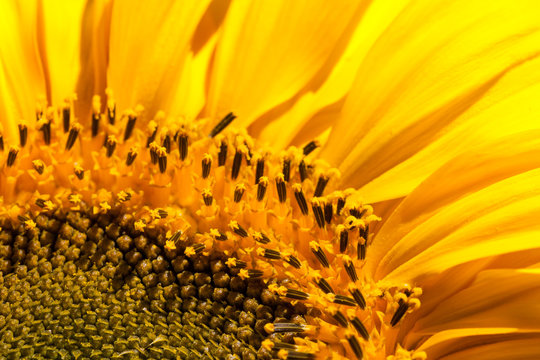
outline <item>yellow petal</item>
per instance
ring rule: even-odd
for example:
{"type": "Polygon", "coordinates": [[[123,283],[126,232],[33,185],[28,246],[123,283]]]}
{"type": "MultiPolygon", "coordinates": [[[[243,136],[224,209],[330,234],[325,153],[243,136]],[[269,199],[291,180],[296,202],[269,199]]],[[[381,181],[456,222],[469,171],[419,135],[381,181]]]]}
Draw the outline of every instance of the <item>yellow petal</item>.
{"type": "Polygon", "coordinates": [[[233,110],[239,117],[237,123],[245,126],[266,112],[290,99],[303,89],[321,82],[329,72],[343,50],[361,12],[366,4],[360,2],[340,1],[330,3],[326,1],[284,1],[258,2],[236,1],[231,3],[218,44],[213,70],[210,78],[209,95],[206,113],[211,116],[219,116],[233,110]]]}
{"type": "Polygon", "coordinates": [[[17,124],[21,122],[32,123],[35,118],[36,101],[40,97],[44,99],[46,95],[45,83],[38,51],[37,31],[37,4],[33,2],[22,2],[0,1],[0,11],[2,18],[0,25],[0,75],[0,116],[5,137],[16,143],[18,141],[17,124]]]}
{"type": "MultiPolygon", "coordinates": [[[[457,140],[464,135],[467,140],[475,138],[465,133],[469,119],[479,112],[472,107],[481,100],[483,109],[509,95],[494,89],[505,76],[537,56],[540,49],[540,37],[537,30],[540,17],[536,1],[492,1],[487,6],[483,0],[446,2],[424,0],[411,3],[388,28],[375,44],[363,62],[342,113],[321,156],[341,168],[345,184],[360,187],[367,184],[413,156],[421,150],[447,136],[452,140],[428,152],[401,170],[398,176],[388,176],[380,185],[375,183],[366,190],[366,200],[377,201],[405,195],[435,169],[448,159],[443,156],[448,150],[452,155],[478,143],[471,140],[456,146],[457,140]],[[422,162],[431,162],[426,167],[422,162]]],[[[493,139],[505,133],[495,125],[488,126],[489,132],[481,138],[493,139]]],[[[498,113],[499,121],[512,121],[513,106],[498,113]]],[[[532,84],[521,77],[521,89],[532,84]]],[[[535,118],[535,106],[533,112],[519,122],[535,118]]],[[[524,98],[520,105],[529,104],[524,98]]]]}
{"type": "Polygon", "coordinates": [[[46,70],[50,92],[49,102],[55,105],[62,105],[62,101],[74,92],[80,67],[80,46],[82,23],[82,17],[85,4],[85,0],[79,0],[67,1],[59,0],[45,1],[41,0],[39,3],[40,17],[40,25],[38,33],[42,41],[40,49],[43,51],[42,57],[46,63],[46,70]]]}
{"type": "Polygon", "coordinates": [[[472,359],[479,360],[532,360],[540,358],[540,336],[532,336],[525,339],[520,338],[472,347],[468,349],[452,353],[444,357],[445,360],[468,360],[472,359]]]}
{"type": "Polygon", "coordinates": [[[153,116],[167,98],[178,81],[190,48],[191,39],[201,18],[208,6],[210,0],[198,1],[183,1],[133,2],[128,0],[115,2],[113,7],[111,32],[110,37],[110,53],[108,77],[108,85],[114,90],[119,109],[123,109],[142,104],[147,110],[149,116],[153,116]]]}
{"type": "Polygon", "coordinates": [[[460,156],[447,164],[429,178],[403,201],[377,234],[371,247],[366,269],[374,273],[377,280],[384,277],[398,281],[406,281],[439,273],[453,266],[473,260],[509,252],[539,247],[540,243],[533,241],[534,234],[540,231],[540,227],[533,214],[540,211],[540,169],[540,131],[530,131],[525,133],[511,136],[502,141],[485,145],[466,155],[460,156]]]}

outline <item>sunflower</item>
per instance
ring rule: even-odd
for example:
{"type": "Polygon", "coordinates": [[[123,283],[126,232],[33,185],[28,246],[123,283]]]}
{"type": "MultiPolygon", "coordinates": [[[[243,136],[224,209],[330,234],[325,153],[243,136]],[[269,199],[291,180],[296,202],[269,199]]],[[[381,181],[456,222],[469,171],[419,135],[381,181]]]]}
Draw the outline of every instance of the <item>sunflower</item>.
{"type": "Polygon", "coordinates": [[[390,359],[519,359],[539,357],[540,250],[538,217],[540,210],[540,142],[538,94],[540,40],[538,6],[534,1],[339,1],[192,1],[127,2],[102,0],[1,2],[0,153],[0,357],[8,359],[390,359]]]}

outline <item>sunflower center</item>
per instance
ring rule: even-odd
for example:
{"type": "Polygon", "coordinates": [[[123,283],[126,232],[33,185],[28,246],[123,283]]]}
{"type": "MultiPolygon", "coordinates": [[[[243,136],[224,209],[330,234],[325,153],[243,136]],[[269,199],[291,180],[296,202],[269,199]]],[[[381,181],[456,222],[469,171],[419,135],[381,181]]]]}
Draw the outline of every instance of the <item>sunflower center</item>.
{"type": "Polygon", "coordinates": [[[142,108],[118,114],[110,91],[106,106],[96,97],[87,129],[78,122],[69,101],[60,109],[38,110],[36,129],[20,124],[17,140],[0,138],[5,160],[0,178],[2,233],[1,272],[4,276],[3,293],[10,299],[4,309],[5,331],[12,331],[2,345],[17,356],[19,350],[43,355],[55,351],[53,345],[64,336],[61,348],[70,353],[77,347],[80,357],[119,356],[139,358],[194,357],[299,359],[336,356],[381,358],[395,350],[386,340],[403,317],[418,306],[419,288],[378,284],[361,272],[371,244],[370,224],[379,220],[355,190],[336,190],[338,171],[313,158],[318,142],[280,152],[259,147],[244,131],[227,127],[236,117],[229,113],[216,126],[209,128],[209,119],[186,122],[159,113],[141,128],[142,108]],[[31,333],[32,345],[26,347],[25,334],[31,333]]]}

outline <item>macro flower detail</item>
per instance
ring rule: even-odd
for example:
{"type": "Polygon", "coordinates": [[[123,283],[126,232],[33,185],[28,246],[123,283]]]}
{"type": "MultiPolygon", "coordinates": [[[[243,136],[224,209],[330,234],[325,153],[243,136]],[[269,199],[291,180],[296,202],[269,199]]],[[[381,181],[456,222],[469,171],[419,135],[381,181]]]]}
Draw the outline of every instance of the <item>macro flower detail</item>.
{"type": "Polygon", "coordinates": [[[0,359],[385,359],[389,360],[539,358],[539,277],[540,155],[539,125],[540,43],[538,5],[532,0],[385,1],[260,1],[222,0],[137,2],[122,0],[1,2],[0,66],[0,359]]]}

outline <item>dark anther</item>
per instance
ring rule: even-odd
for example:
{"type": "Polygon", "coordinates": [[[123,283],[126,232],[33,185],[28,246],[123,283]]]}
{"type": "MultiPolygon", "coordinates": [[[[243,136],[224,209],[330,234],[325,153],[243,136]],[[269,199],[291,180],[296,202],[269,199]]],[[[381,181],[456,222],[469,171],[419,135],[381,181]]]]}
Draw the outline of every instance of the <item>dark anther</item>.
{"type": "Polygon", "coordinates": [[[333,214],[332,215],[333,209],[332,204],[333,203],[329,202],[325,204],[324,209],[324,217],[327,224],[329,224],[331,223],[333,214]]]}
{"type": "Polygon", "coordinates": [[[159,215],[161,219],[163,219],[167,217],[168,216],[168,212],[167,211],[163,209],[159,209],[158,212],[159,215]]]}
{"type": "Polygon", "coordinates": [[[237,178],[239,174],[242,161],[243,153],[237,150],[234,157],[233,162],[233,164],[231,172],[231,177],[234,181],[237,178]]]}
{"type": "Polygon", "coordinates": [[[69,131],[70,125],[70,108],[68,107],[64,107],[62,111],[63,127],[64,133],[66,133],[69,131]]]}
{"type": "Polygon", "coordinates": [[[266,258],[276,260],[281,258],[281,256],[280,252],[272,249],[264,249],[264,251],[263,256],[266,258]]]}
{"type": "Polygon", "coordinates": [[[354,282],[358,280],[358,275],[357,277],[356,269],[352,261],[348,261],[347,263],[346,261],[345,268],[347,273],[352,281],[354,282]]]}
{"type": "Polygon", "coordinates": [[[299,333],[300,332],[304,332],[305,330],[305,325],[301,324],[291,323],[275,323],[273,324],[274,330],[274,332],[278,333],[293,332],[299,333]]]}
{"type": "Polygon", "coordinates": [[[43,138],[46,145],[50,145],[51,139],[51,123],[50,121],[43,124],[40,129],[41,130],[43,134],[43,138]]]}
{"type": "Polygon", "coordinates": [[[257,201],[262,201],[266,193],[267,188],[268,184],[268,180],[266,177],[258,182],[257,189],[257,201]]]}
{"type": "Polygon", "coordinates": [[[309,143],[305,145],[303,149],[303,153],[305,156],[309,154],[313,151],[318,147],[320,146],[319,142],[314,140],[315,141],[310,141],[309,143]]]}
{"type": "Polygon", "coordinates": [[[290,170],[291,160],[289,159],[284,159],[283,162],[282,172],[284,176],[284,179],[287,183],[290,179],[290,170]]]}
{"type": "Polygon", "coordinates": [[[109,123],[109,124],[113,125],[115,124],[116,114],[116,106],[112,106],[114,107],[107,107],[107,115],[109,123]]]}
{"type": "Polygon", "coordinates": [[[41,208],[44,208],[45,206],[45,200],[40,198],[38,198],[37,200],[36,198],[35,204],[41,208]]]}
{"type": "Polygon", "coordinates": [[[206,206],[210,206],[211,205],[213,201],[213,197],[211,193],[209,192],[204,191],[202,194],[203,198],[203,200],[206,206]]]}
{"type": "Polygon", "coordinates": [[[299,206],[300,209],[303,215],[307,215],[308,213],[308,208],[306,200],[303,192],[301,187],[299,186],[294,186],[295,193],[295,197],[299,206]]]}
{"type": "Polygon", "coordinates": [[[205,248],[205,244],[199,243],[192,245],[193,250],[194,248],[195,253],[200,254],[205,248]]]}
{"type": "Polygon", "coordinates": [[[258,159],[256,165],[255,184],[259,184],[259,180],[264,174],[265,163],[264,159],[260,158],[262,159],[258,159]]]}
{"type": "Polygon", "coordinates": [[[80,127],[76,125],[73,125],[70,130],[68,136],[66,143],[65,150],[69,150],[72,148],[76,141],[80,130],[80,127]]]}
{"type": "Polygon", "coordinates": [[[237,258],[235,266],[233,267],[238,268],[244,268],[248,265],[247,264],[245,261],[242,260],[238,260],[237,258]]]}
{"type": "Polygon", "coordinates": [[[154,165],[158,163],[158,158],[157,151],[158,147],[154,142],[150,147],[150,155],[152,164],[154,164],[154,165]]]}
{"type": "Polygon", "coordinates": [[[219,231],[219,235],[215,236],[214,238],[219,241],[225,241],[229,239],[227,237],[226,234],[224,234],[220,232],[219,231]]]}
{"type": "Polygon", "coordinates": [[[342,312],[338,311],[334,314],[333,313],[333,318],[337,321],[339,325],[346,328],[348,326],[348,322],[342,312]]]}
{"type": "Polygon", "coordinates": [[[361,260],[365,260],[366,256],[366,251],[367,247],[365,243],[358,243],[357,248],[357,257],[361,260]]]}
{"type": "Polygon", "coordinates": [[[337,215],[341,215],[341,212],[345,205],[345,199],[340,197],[341,198],[338,198],[336,209],[336,213],[337,215]]]}
{"type": "Polygon", "coordinates": [[[347,336],[346,337],[352,349],[356,356],[359,360],[363,358],[363,352],[358,340],[355,336],[351,335],[347,336]]]}
{"type": "Polygon", "coordinates": [[[402,318],[406,313],[409,307],[408,303],[407,303],[400,299],[398,308],[394,314],[390,322],[391,326],[396,326],[402,318]]]}
{"type": "Polygon", "coordinates": [[[206,179],[209,176],[211,168],[212,160],[213,159],[209,156],[211,155],[205,155],[202,160],[201,162],[202,170],[202,178],[206,179]]]}
{"type": "Polygon", "coordinates": [[[248,235],[247,231],[239,224],[237,222],[234,227],[233,225],[233,232],[238,235],[242,237],[247,237],[248,235]]]}
{"type": "Polygon", "coordinates": [[[235,187],[233,199],[236,203],[240,202],[243,196],[245,191],[245,187],[241,184],[239,184],[235,187]]]}
{"type": "Polygon", "coordinates": [[[301,268],[301,264],[299,260],[295,257],[291,255],[286,260],[287,264],[288,263],[294,267],[298,269],[300,269],[301,268]]]}
{"type": "Polygon", "coordinates": [[[115,138],[111,136],[108,136],[106,142],[105,141],[106,155],[107,157],[111,157],[113,154],[116,148],[117,142],[115,138]]]}
{"type": "Polygon", "coordinates": [[[324,278],[320,278],[316,283],[321,290],[326,293],[334,293],[334,291],[330,285],[324,278]]]}
{"type": "Polygon", "coordinates": [[[350,290],[350,292],[354,299],[356,303],[362,309],[364,309],[366,305],[366,302],[364,297],[358,288],[353,290],[350,290]]]}
{"type": "Polygon", "coordinates": [[[311,249],[313,253],[317,258],[318,259],[322,266],[327,268],[329,267],[329,263],[327,257],[325,253],[320,246],[316,249],[313,248],[311,249]]]}
{"type": "Polygon", "coordinates": [[[299,165],[299,171],[301,182],[303,182],[307,177],[307,168],[305,163],[304,160],[302,160],[299,165]]]}
{"type": "Polygon", "coordinates": [[[362,229],[361,230],[360,236],[366,240],[367,241],[369,233],[369,224],[365,224],[367,225],[362,229]]]}
{"type": "Polygon", "coordinates": [[[99,128],[100,114],[98,113],[93,113],[92,118],[92,127],[91,125],[92,131],[92,137],[94,137],[98,135],[99,128]]]}
{"type": "MultiPolygon", "coordinates": [[[[127,123],[124,134],[124,141],[128,140],[131,136],[136,123],[137,117],[133,115],[130,115],[129,114],[127,123]]],[[[109,122],[110,120],[111,119],[109,115],[109,122]]]]}
{"type": "Polygon", "coordinates": [[[345,305],[350,306],[356,306],[357,304],[354,299],[351,298],[343,295],[335,295],[334,301],[333,302],[337,304],[345,305]]]}
{"type": "Polygon", "coordinates": [[[342,253],[346,251],[348,243],[348,230],[344,228],[343,228],[339,235],[340,239],[340,252],[342,253]]]}
{"type": "Polygon", "coordinates": [[[294,344],[287,343],[281,342],[275,342],[274,347],[276,349],[282,349],[293,350],[297,349],[297,346],[294,344]]]}
{"type": "Polygon", "coordinates": [[[218,155],[218,166],[224,166],[226,161],[227,155],[227,151],[228,147],[226,142],[224,141],[223,140],[220,144],[220,149],[218,155]]]}
{"type": "Polygon", "coordinates": [[[74,169],[74,172],[78,179],[82,180],[84,177],[84,171],[80,168],[78,167],[74,169]]]}
{"type": "Polygon", "coordinates": [[[20,124],[18,125],[19,133],[20,146],[23,147],[25,146],[27,142],[28,130],[27,126],[24,124],[20,124]]]}
{"type": "Polygon", "coordinates": [[[158,127],[156,126],[152,133],[147,139],[146,147],[148,148],[152,142],[156,141],[155,140],[156,134],[157,136],[158,127]]]}
{"type": "Polygon", "coordinates": [[[4,141],[3,136],[4,135],[0,134],[0,151],[4,151],[4,141]]]}
{"type": "Polygon", "coordinates": [[[325,227],[325,223],[323,211],[321,205],[319,201],[313,201],[312,199],[312,208],[317,224],[319,228],[323,228],[325,227]]]}
{"type": "Polygon", "coordinates": [[[158,154],[158,158],[159,168],[161,173],[165,173],[165,172],[167,168],[167,153],[164,151],[160,151],[158,154]]]}
{"type": "Polygon", "coordinates": [[[33,161],[33,166],[34,168],[40,175],[43,174],[45,167],[43,162],[39,161],[35,160],[37,161],[33,161]]]}
{"type": "Polygon", "coordinates": [[[267,236],[267,235],[261,232],[258,232],[252,235],[255,241],[260,243],[263,244],[267,244],[271,241],[270,240],[267,236]]]}
{"type": "Polygon", "coordinates": [[[361,321],[356,317],[354,317],[351,321],[351,322],[357,331],[362,337],[363,339],[367,341],[370,337],[368,332],[367,330],[361,321]]]}
{"type": "Polygon", "coordinates": [[[305,292],[293,289],[287,289],[287,292],[285,296],[288,298],[300,300],[306,300],[309,298],[309,294],[305,293],[305,292]]]}
{"type": "Polygon", "coordinates": [[[314,194],[315,197],[321,197],[327,184],[329,180],[329,179],[327,176],[321,175],[318,180],[314,194]]]}
{"type": "Polygon", "coordinates": [[[170,153],[171,149],[171,139],[170,135],[166,135],[164,138],[162,143],[162,147],[164,147],[167,153],[170,153]]]}
{"type": "Polygon", "coordinates": [[[188,135],[185,133],[183,133],[178,136],[178,141],[180,158],[182,161],[185,160],[188,154],[188,135]]]}
{"type": "Polygon", "coordinates": [[[264,273],[260,270],[256,269],[248,269],[248,275],[250,279],[257,279],[262,277],[264,273]]]}
{"type": "Polygon", "coordinates": [[[232,112],[230,112],[212,129],[209,135],[209,137],[214,137],[227,127],[236,117],[232,112]]]}
{"type": "Polygon", "coordinates": [[[138,154],[138,153],[135,148],[131,148],[127,155],[126,161],[126,165],[129,166],[133,163],[136,158],[138,154]]]}
{"type": "Polygon", "coordinates": [[[14,147],[11,147],[8,154],[7,161],[7,166],[10,167],[14,164],[15,161],[19,151],[20,150],[14,147]]]}
{"type": "Polygon", "coordinates": [[[283,174],[278,174],[278,175],[275,179],[276,187],[278,195],[279,201],[280,203],[284,203],[286,200],[287,195],[286,190],[286,185],[283,176],[283,174]]]}
{"type": "Polygon", "coordinates": [[[297,351],[288,351],[287,355],[286,360],[313,360],[316,358],[316,354],[297,351]]]}

